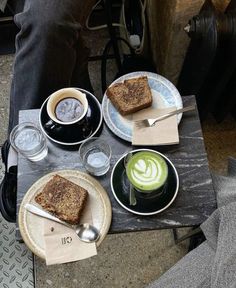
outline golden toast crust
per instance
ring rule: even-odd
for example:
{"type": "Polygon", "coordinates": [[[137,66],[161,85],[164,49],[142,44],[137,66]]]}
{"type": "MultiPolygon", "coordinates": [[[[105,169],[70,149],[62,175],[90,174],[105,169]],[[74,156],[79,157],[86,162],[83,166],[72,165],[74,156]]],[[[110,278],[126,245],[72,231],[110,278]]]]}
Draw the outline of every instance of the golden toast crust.
{"type": "Polygon", "coordinates": [[[111,86],[107,89],[106,93],[108,97],[119,112],[120,114],[125,115],[131,114],[140,110],[147,107],[151,106],[152,102],[152,96],[150,88],[148,84],[148,80],[146,76],[141,76],[143,77],[134,78],[126,80],[122,83],[117,83],[111,86]]]}
{"type": "Polygon", "coordinates": [[[78,224],[79,222],[88,197],[88,193],[85,189],[62,177],[56,174],[45,186],[42,191],[35,197],[35,201],[39,204],[46,210],[54,214],[60,219],[67,222],[71,224],[78,224]]]}

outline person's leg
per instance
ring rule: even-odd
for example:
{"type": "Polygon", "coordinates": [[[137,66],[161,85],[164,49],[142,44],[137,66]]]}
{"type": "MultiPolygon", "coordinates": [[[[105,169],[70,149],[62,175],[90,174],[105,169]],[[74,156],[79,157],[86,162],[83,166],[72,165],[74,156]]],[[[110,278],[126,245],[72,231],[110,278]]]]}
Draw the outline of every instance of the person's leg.
{"type": "MultiPolygon", "coordinates": [[[[25,109],[39,108],[44,100],[53,92],[58,89],[72,85],[87,89],[91,89],[87,67],[88,50],[84,46],[81,39],[81,28],[80,23],[83,24],[91,8],[96,0],[30,0],[26,0],[23,11],[15,16],[15,22],[18,26],[20,30],[16,38],[16,51],[10,100],[9,132],[18,122],[18,110],[25,109]]],[[[2,159],[5,165],[5,175],[0,185],[0,210],[5,218],[9,221],[15,222],[15,215],[17,160],[16,154],[9,144],[7,139],[1,150],[3,156],[2,159]]],[[[22,0],[12,0],[11,7],[19,9],[22,0]]]]}
{"type": "Polygon", "coordinates": [[[18,121],[18,110],[25,109],[39,108],[46,97],[56,90],[61,88],[70,86],[72,78],[73,72],[77,70],[76,63],[80,63],[80,76],[78,80],[77,86],[87,89],[91,88],[89,81],[87,66],[86,64],[82,65],[82,61],[87,61],[88,52],[82,43],[81,39],[81,27],[80,22],[84,22],[90,9],[94,3],[94,0],[85,1],[79,0],[25,0],[24,11],[15,16],[15,22],[20,29],[16,39],[16,52],[10,102],[9,133],[18,121]]]}
{"type": "Polygon", "coordinates": [[[77,48],[76,46],[77,51],[76,56],[77,54],[75,66],[73,72],[71,80],[71,87],[79,87],[89,91],[92,93],[94,92],[91,84],[88,69],[88,59],[90,50],[84,46],[84,43],[82,38],[81,36],[77,43],[77,48]],[[81,46],[82,47],[84,47],[83,52],[84,53],[80,53],[81,46]]]}

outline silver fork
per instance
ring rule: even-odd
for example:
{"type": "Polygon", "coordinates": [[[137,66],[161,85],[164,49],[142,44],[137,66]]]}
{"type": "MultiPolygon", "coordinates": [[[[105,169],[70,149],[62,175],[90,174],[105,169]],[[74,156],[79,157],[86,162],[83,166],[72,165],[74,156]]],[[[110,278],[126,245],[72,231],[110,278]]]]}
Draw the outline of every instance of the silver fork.
{"type": "Polygon", "coordinates": [[[150,119],[136,120],[135,123],[136,124],[138,128],[151,127],[155,125],[155,123],[163,120],[177,114],[189,111],[195,110],[196,106],[195,105],[191,105],[180,109],[177,109],[166,114],[159,116],[160,117],[150,119]]]}

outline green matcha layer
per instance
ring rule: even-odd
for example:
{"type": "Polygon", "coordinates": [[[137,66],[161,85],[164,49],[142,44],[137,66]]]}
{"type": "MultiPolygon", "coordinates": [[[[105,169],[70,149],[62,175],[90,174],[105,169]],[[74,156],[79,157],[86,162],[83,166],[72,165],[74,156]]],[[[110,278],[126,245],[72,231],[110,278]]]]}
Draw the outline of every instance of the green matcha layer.
{"type": "Polygon", "coordinates": [[[142,151],[134,154],[130,159],[127,164],[126,169],[126,173],[128,178],[131,183],[135,188],[144,192],[150,192],[159,188],[165,183],[168,175],[168,167],[165,159],[158,154],[150,151],[142,151]]]}

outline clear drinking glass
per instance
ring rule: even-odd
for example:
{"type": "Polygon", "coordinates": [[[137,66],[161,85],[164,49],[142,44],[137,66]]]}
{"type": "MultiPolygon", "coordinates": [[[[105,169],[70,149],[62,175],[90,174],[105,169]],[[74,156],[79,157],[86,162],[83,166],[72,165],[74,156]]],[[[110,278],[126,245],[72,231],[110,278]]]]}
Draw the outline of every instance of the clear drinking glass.
{"type": "Polygon", "coordinates": [[[82,143],[79,149],[79,154],[82,161],[83,165],[88,172],[93,175],[98,176],[104,175],[109,170],[110,166],[111,153],[111,149],[107,142],[101,139],[96,137],[93,137],[89,139],[82,143]]]}
{"type": "Polygon", "coordinates": [[[46,156],[48,152],[48,148],[46,143],[46,139],[44,135],[40,129],[34,124],[29,122],[24,122],[14,127],[10,135],[10,142],[14,149],[28,159],[32,161],[37,161],[41,160],[46,156]]]}

